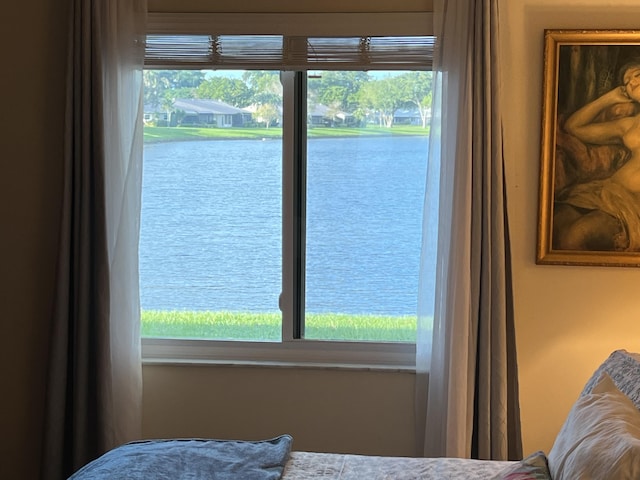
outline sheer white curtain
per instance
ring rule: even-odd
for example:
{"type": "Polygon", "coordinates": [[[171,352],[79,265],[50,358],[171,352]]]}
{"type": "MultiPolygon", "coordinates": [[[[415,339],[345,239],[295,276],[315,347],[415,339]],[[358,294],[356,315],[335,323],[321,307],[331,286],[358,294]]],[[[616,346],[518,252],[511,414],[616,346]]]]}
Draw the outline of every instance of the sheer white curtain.
{"type": "Polygon", "coordinates": [[[110,270],[110,313],[112,364],[114,411],[118,412],[119,421],[114,423],[116,439],[139,438],[141,425],[141,394],[142,388],[141,367],[139,281],[138,260],[142,181],[143,127],[143,81],[144,43],[146,35],[146,0],[105,0],[108,45],[105,50],[104,79],[104,117],[107,244],[110,270]]]}
{"type": "Polygon", "coordinates": [[[497,459],[520,458],[521,452],[516,360],[512,310],[509,247],[501,136],[497,0],[435,0],[436,49],[434,59],[434,97],[431,128],[419,310],[417,357],[417,433],[419,453],[429,456],[472,457],[497,459]],[[435,270],[435,287],[429,280],[435,270]]]}
{"type": "Polygon", "coordinates": [[[146,0],[69,0],[70,13],[65,124],[64,186],[62,204],[55,304],[52,319],[48,384],[42,466],[42,479],[64,479],[81,466],[114,446],[140,437],[141,423],[141,368],[139,326],[138,269],[138,238],[141,186],[142,138],[141,119],[146,0]]]}

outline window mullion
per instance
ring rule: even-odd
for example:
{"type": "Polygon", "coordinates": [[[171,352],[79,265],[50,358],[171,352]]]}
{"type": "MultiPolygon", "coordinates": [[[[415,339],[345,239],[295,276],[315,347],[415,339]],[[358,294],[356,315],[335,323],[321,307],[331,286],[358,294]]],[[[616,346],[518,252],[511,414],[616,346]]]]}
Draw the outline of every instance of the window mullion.
{"type": "Polygon", "coordinates": [[[282,341],[298,340],[304,338],[305,284],[306,209],[306,76],[304,72],[288,72],[281,72],[281,81],[283,85],[283,243],[283,285],[280,306],[282,314],[282,341]]]}
{"type": "Polygon", "coordinates": [[[293,144],[294,154],[294,174],[295,182],[294,189],[295,227],[295,251],[294,255],[296,260],[295,313],[293,328],[293,338],[298,339],[304,338],[305,326],[305,300],[306,284],[305,280],[306,252],[306,211],[307,135],[306,129],[307,107],[306,72],[294,72],[294,140],[293,144]]]}

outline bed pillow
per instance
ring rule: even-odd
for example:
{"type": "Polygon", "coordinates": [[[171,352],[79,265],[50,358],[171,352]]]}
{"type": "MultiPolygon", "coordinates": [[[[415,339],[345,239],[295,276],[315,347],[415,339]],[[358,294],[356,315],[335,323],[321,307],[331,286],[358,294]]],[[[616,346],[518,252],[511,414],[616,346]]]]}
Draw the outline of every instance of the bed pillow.
{"type": "Polygon", "coordinates": [[[609,357],[603,362],[593,374],[586,384],[581,394],[582,395],[590,394],[600,377],[601,373],[607,373],[611,378],[619,390],[632,400],[635,406],[640,409],[640,354],[635,353],[631,353],[625,350],[618,350],[611,353],[609,357]]]}
{"type": "Polygon", "coordinates": [[[541,450],[530,455],[512,466],[508,467],[491,480],[551,480],[551,478],[548,466],[547,458],[541,450]]]}
{"type": "Polygon", "coordinates": [[[555,480],[576,480],[580,479],[601,480],[640,480],[640,413],[631,400],[618,389],[609,375],[603,372],[591,392],[582,396],[576,401],[558,435],[548,456],[548,460],[551,477],[555,480]]]}

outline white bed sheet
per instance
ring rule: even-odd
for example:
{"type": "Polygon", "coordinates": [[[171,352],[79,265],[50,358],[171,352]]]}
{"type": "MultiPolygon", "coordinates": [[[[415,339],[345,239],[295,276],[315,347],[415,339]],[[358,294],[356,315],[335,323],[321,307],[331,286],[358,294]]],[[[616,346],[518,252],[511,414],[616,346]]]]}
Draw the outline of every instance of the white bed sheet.
{"type": "Polygon", "coordinates": [[[289,460],[286,464],[282,480],[307,480],[311,479],[326,480],[489,480],[502,471],[517,462],[501,461],[491,461],[445,458],[425,458],[389,457],[323,453],[294,451],[291,455],[289,460]]]}

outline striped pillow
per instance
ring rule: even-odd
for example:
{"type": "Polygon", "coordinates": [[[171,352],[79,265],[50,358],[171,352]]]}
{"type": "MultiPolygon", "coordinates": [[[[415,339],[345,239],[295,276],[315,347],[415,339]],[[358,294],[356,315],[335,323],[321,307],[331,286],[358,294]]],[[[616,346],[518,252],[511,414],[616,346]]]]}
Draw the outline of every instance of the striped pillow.
{"type": "Polygon", "coordinates": [[[615,386],[631,400],[638,409],[640,409],[640,354],[636,353],[631,353],[625,350],[616,350],[598,367],[586,384],[580,396],[582,396],[590,394],[600,378],[603,372],[608,374],[614,382],[615,386]]]}

